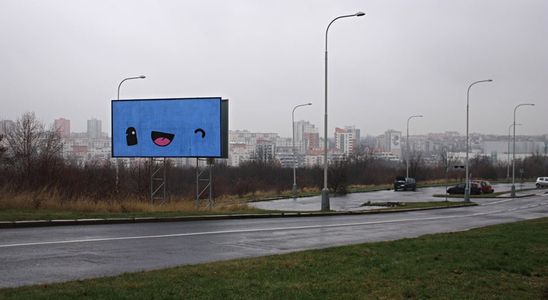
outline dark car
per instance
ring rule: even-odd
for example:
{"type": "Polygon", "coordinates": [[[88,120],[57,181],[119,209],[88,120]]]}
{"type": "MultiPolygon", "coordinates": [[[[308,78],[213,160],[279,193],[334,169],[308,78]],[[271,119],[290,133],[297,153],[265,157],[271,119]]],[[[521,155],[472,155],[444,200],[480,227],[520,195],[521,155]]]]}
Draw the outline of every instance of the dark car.
{"type": "MultiPolygon", "coordinates": [[[[447,191],[448,194],[464,194],[465,188],[465,183],[460,183],[456,185],[456,186],[448,188],[447,191]]],[[[470,186],[470,194],[474,195],[478,195],[481,194],[481,188],[479,184],[471,181],[470,186]]]]}
{"type": "Polygon", "coordinates": [[[475,180],[471,182],[478,184],[479,185],[481,189],[481,193],[486,194],[493,193],[494,191],[493,187],[492,187],[488,181],[482,180],[475,180]]]}
{"type": "Polygon", "coordinates": [[[409,190],[415,191],[416,189],[416,182],[414,178],[399,176],[401,177],[397,177],[394,183],[394,189],[395,191],[402,190],[406,191],[409,190]]]}

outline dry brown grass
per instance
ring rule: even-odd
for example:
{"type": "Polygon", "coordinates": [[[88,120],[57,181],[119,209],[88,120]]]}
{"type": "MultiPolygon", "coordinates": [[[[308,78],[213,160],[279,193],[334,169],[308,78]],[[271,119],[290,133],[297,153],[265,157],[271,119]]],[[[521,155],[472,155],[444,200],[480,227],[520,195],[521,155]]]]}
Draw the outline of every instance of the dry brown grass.
{"type": "Polygon", "coordinates": [[[206,205],[208,200],[202,200],[202,205],[196,209],[194,199],[172,198],[163,203],[152,204],[148,199],[138,199],[130,197],[123,197],[103,199],[94,199],[85,197],[81,197],[70,199],[64,198],[60,193],[55,190],[49,190],[45,189],[33,192],[15,192],[2,189],[0,192],[0,210],[12,209],[37,210],[57,210],[81,212],[106,212],[111,213],[144,212],[218,212],[243,211],[248,210],[247,203],[234,199],[223,198],[215,199],[215,206],[211,209],[206,205]]]}

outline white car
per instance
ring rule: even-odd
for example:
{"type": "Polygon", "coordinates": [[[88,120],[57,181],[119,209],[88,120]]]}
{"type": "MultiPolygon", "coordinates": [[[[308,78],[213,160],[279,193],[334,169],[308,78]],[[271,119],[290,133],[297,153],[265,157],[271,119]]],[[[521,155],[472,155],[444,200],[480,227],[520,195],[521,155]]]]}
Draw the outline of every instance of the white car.
{"type": "Polygon", "coordinates": [[[548,177],[538,177],[536,181],[536,187],[539,188],[548,187],[548,177]]]}

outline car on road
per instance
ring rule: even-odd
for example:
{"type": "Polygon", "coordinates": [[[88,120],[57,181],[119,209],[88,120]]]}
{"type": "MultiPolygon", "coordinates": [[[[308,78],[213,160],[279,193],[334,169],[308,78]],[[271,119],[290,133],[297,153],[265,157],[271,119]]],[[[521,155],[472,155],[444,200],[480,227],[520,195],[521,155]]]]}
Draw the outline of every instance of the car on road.
{"type": "Polygon", "coordinates": [[[473,183],[477,183],[480,186],[482,195],[483,194],[487,194],[495,192],[494,191],[494,189],[488,181],[482,180],[474,180],[473,183]]]}
{"type": "Polygon", "coordinates": [[[409,190],[416,191],[416,182],[414,178],[407,177],[401,176],[399,176],[395,179],[394,184],[394,191],[402,190],[406,191],[409,190]]]}
{"type": "Polygon", "coordinates": [[[537,188],[543,188],[548,187],[548,177],[538,177],[535,184],[537,188]]]}
{"type": "MultiPolygon", "coordinates": [[[[460,183],[456,185],[447,189],[447,193],[450,194],[464,194],[465,188],[465,183],[460,183]]],[[[479,184],[471,181],[470,186],[470,194],[473,195],[477,195],[481,194],[481,188],[479,184]]]]}

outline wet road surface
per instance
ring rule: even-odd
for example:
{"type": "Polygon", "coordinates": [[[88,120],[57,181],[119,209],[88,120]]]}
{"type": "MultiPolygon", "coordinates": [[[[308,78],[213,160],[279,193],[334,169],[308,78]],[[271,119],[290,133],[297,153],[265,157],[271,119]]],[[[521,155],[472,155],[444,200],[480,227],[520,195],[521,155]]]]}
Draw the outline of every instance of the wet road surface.
{"type": "Polygon", "coordinates": [[[533,197],[511,199],[478,199],[479,206],[434,210],[384,214],[260,219],[216,220],[173,223],[152,223],[4,229],[0,230],[0,287],[57,282],[96,277],[189,264],[193,264],[238,258],[252,257],[334,246],[414,237],[431,233],[459,231],[490,225],[548,216],[548,194],[541,193],[533,197]]]}
{"type": "MultiPolygon", "coordinates": [[[[415,192],[411,191],[402,191],[386,190],[373,192],[348,194],[344,196],[330,197],[330,209],[336,211],[354,211],[383,208],[378,206],[369,206],[365,207],[361,205],[369,201],[373,203],[376,202],[414,202],[437,201],[445,201],[446,198],[433,197],[434,194],[444,194],[446,190],[444,186],[439,187],[434,187],[418,188],[415,192]]],[[[268,210],[293,211],[319,211],[321,208],[321,196],[313,196],[294,199],[285,199],[250,203],[251,206],[261,209],[268,210]]],[[[510,191],[512,184],[493,184],[494,192],[505,191],[510,191]]],[[[520,189],[535,188],[534,183],[530,183],[516,184],[516,189],[520,189]]],[[[448,201],[462,201],[462,198],[447,198],[448,201]]]]}

